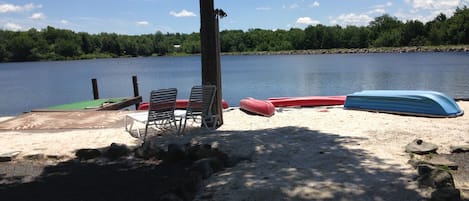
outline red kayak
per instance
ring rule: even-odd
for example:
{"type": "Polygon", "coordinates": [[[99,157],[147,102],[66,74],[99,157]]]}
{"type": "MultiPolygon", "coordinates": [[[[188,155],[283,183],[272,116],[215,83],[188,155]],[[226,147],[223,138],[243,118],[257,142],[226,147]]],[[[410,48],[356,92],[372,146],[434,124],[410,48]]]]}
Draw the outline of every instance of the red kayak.
{"type": "Polygon", "coordinates": [[[271,102],[252,98],[249,98],[251,97],[240,100],[240,108],[243,110],[256,114],[268,117],[273,116],[275,112],[275,107],[271,102]]]}
{"type": "Polygon", "coordinates": [[[276,107],[303,107],[322,106],[343,105],[345,102],[346,96],[309,96],[305,97],[285,97],[269,98],[269,101],[276,107]]]}
{"type": "MultiPolygon", "coordinates": [[[[176,109],[186,109],[188,105],[188,99],[180,99],[176,100],[176,109]]],[[[138,110],[148,110],[149,104],[148,102],[143,102],[139,104],[138,110]]],[[[224,100],[222,98],[222,105],[223,109],[225,109],[229,107],[228,103],[224,100]]]]}

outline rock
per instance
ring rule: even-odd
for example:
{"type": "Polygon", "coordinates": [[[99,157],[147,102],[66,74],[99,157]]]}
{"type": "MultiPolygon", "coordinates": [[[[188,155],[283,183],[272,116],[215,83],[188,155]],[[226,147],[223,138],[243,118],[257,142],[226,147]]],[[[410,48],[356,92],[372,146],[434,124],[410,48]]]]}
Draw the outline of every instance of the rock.
{"type": "Polygon", "coordinates": [[[139,158],[148,159],[152,158],[161,159],[159,160],[163,159],[166,153],[166,152],[162,149],[155,143],[148,142],[144,142],[142,145],[135,150],[135,156],[139,158]]]}
{"type": "Polygon", "coordinates": [[[201,177],[205,179],[209,177],[215,172],[221,171],[224,167],[224,165],[222,161],[215,157],[210,157],[212,158],[206,158],[195,161],[192,166],[190,170],[198,172],[203,176],[201,177]]]}
{"type": "Polygon", "coordinates": [[[196,161],[205,158],[217,158],[222,165],[225,166],[228,164],[228,155],[220,151],[220,150],[216,148],[212,148],[210,147],[212,146],[204,144],[206,145],[202,145],[186,146],[186,150],[187,156],[190,160],[196,161]]]}
{"type": "Polygon", "coordinates": [[[433,166],[426,164],[421,164],[419,165],[418,166],[418,175],[419,173],[418,181],[420,186],[423,187],[441,188],[448,187],[455,187],[452,175],[448,172],[444,170],[439,169],[433,166]]]}
{"type": "Polygon", "coordinates": [[[22,151],[16,151],[12,152],[9,152],[1,154],[0,155],[0,162],[7,162],[11,161],[18,156],[21,152],[22,151]]]}
{"type": "Polygon", "coordinates": [[[168,150],[164,159],[165,162],[175,162],[180,161],[185,159],[186,155],[186,153],[183,147],[177,144],[169,144],[168,146],[168,150]]]}
{"type": "Polygon", "coordinates": [[[421,161],[422,160],[411,159],[408,161],[408,165],[409,163],[412,167],[417,169],[419,165],[424,164],[426,164],[421,161]]]}
{"type": "Polygon", "coordinates": [[[64,155],[46,155],[47,160],[48,159],[59,160],[66,158],[66,156],[64,155]]]}
{"type": "Polygon", "coordinates": [[[446,188],[441,188],[434,191],[431,195],[431,201],[460,201],[461,199],[460,192],[459,190],[452,187],[444,187],[446,188]]]}
{"type": "Polygon", "coordinates": [[[411,159],[407,162],[415,168],[417,168],[419,165],[426,164],[437,167],[441,168],[445,168],[449,169],[456,170],[458,169],[458,165],[455,162],[451,161],[444,156],[440,155],[436,155],[429,159],[426,159],[422,157],[421,159],[411,159]]]}
{"type": "Polygon", "coordinates": [[[405,151],[409,153],[419,154],[423,154],[436,153],[438,146],[434,144],[425,142],[423,140],[417,139],[407,145],[406,146],[405,151]]]}
{"type": "Polygon", "coordinates": [[[23,158],[27,160],[41,160],[46,159],[46,155],[41,153],[36,153],[34,154],[29,154],[24,156],[23,158]]]}
{"type": "Polygon", "coordinates": [[[75,155],[78,159],[83,160],[87,160],[99,157],[100,155],[101,157],[101,152],[97,149],[78,149],[80,150],[76,151],[75,155]]]}
{"type": "Polygon", "coordinates": [[[444,156],[436,155],[430,159],[425,161],[424,162],[434,166],[445,167],[449,168],[453,170],[457,170],[458,169],[458,165],[454,162],[449,160],[445,157],[444,156]]]}
{"type": "Polygon", "coordinates": [[[202,176],[203,179],[205,179],[211,176],[214,172],[214,171],[211,165],[212,162],[211,159],[201,159],[199,160],[194,162],[193,166],[191,168],[192,172],[193,171],[199,172],[202,176]]]}
{"type": "Polygon", "coordinates": [[[434,182],[437,189],[439,188],[450,187],[455,187],[452,175],[448,172],[443,170],[437,170],[433,172],[432,177],[434,182]]]}
{"type": "Polygon", "coordinates": [[[105,156],[111,159],[117,159],[124,156],[128,155],[130,153],[130,149],[124,144],[112,143],[107,151],[106,150],[105,156]]]}
{"type": "Polygon", "coordinates": [[[460,145],[458,146],[450,146],[450,149],[451,153],[460,153],[469,152],[469,145],[460,145]]]}
{"type": "Polygon", "coordinates": [[[417,171],[419,176],[422,176],[431,174],[432,171],[436,169],[436,167],[426,164],[418,164],[417,167],[417,171]]]}

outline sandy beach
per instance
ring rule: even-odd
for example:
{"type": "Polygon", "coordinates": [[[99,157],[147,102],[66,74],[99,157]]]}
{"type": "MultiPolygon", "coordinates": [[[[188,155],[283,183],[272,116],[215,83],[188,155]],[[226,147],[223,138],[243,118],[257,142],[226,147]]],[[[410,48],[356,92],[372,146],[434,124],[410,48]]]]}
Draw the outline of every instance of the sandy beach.
{"type": "MultiPolygon", "coordinates": [[[[172,143],[202,143],[209,144],[240,160],[238,164],[215,174],[206,180],[196,200],[418,200],[429,195],[431,191],[418,188],[415,180],[416,172],[407,162],[410,156],[404,152],[405,145],[418,138],[439,145],[438,153],[449,153],[450,145],[469,145],[469,116],[465,115],[457,118],[428,118],[359,111],[345,110],[341,107],[318,108],[280,108],[271,118],[249,115],[236,108],[232,108],[224,111],[224,125],[215,131],[210,132],[204,129],[191,129],[183,135],[163,135],[153,139],[162,146],[172,143]]],[[[39,123],[31,121],[35,116],[23,121],[21,126],[15,124],[12,119],[0,118],[0,153],[21,152],[16,160],[23,160],[22,156],[42,154],[51,158],[73,158],[75,150],[82,148],[99,148],[108,146],[113,142],[126,144],[130,146],[138,146],[140,141],[130,136],[124,129],[123,118],[129,112],[120,112],[112,115],[112,120],[107,119],[100,127],[71,127],[64,129],[59,129],[53,126],[43,128],[39,125],[61,124],[53,120],[44,120],[39,123]]],[[[464,111],[469,111],[469,102],[459,101],[459,105],[464,111]]],[[[469,190],[469,183],[459,182],[457,188],[469,190]]],[[[103,121],[101,117],[94,120],[81,119],[83,121],[103,121]]]]}

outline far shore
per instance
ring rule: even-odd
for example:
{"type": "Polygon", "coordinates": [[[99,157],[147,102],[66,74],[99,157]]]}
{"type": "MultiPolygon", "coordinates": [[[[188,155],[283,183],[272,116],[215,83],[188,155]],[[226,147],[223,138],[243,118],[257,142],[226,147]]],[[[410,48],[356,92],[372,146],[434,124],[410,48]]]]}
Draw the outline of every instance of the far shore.
{"type": "MultiPolygon", "coordinates": [[[[418,46],[396,47],[382,47],[360,48],[344,48],[322,49],[296,50],[268,51],[256,51],[234,52],[221,52],[221,55],[298,55],[331,54],[357,54],[380,53],[401,53],[424,52],[469,52],[469,45],[445,45],[443,46],[418,46]]],[[[86,60],[97,59],[120,58],[133,58],[130,56],[120,56],[109,54],[101,54],[99,55],[88,55],[81,58],[73,59],[62,59],[65,60],[86,60]]],[[[161,55],[153,55],[149,57],[174,56],[195,56],[200,55],[200,53],[196,54],[174,53],[175,54],[161,55]]],[[[59,61],[57,60],[39,60],[42,61],[59,61]]]]}
{"type": "Polygon", "coordinates": [[[241,52],[233,52],[235,53],[227,52],[223,52],[222,55],[292,55],[299,54],[297,55],[312,54],[352,54],[375,53],[401,53],[424,52],[469,52],[469,45],[449,45],[445,46],[418,46],[396,47],[390,47],[356,48],[344,48],[322,49],[298,50],[272,51],[263,51],[241,52]]]}

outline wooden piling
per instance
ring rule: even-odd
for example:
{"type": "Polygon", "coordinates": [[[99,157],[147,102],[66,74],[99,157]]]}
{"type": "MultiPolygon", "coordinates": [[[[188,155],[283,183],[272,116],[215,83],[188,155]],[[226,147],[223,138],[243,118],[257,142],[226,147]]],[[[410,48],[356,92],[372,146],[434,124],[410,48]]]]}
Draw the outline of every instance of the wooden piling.
{"type": "MultiPolygon", "coordinates": [[[[139,96],[139,92],[138,85],[137,76],[135,75],[133,76],[132,77],[133,89],[134,93],[134,97],[138,97],[139,96]]],[[[139,103],[135,104],[136,109],[138,109],[139,105],[139,103]]]]}
{"type": "Polygon", "coordinates": [[[93,99],[94,97],[95,101],[97,99],[99,99],[99,94],[97,80],[96,78],[92,78],[91,82],[92,80],[93,99]]]}

